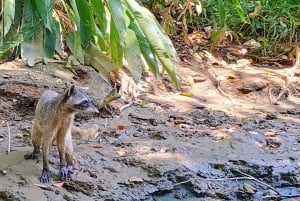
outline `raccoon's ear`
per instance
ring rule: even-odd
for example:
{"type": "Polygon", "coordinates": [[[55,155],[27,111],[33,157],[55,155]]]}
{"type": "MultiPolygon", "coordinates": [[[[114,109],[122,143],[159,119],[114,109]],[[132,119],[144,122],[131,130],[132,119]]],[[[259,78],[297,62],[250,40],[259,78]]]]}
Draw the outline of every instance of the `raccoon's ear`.
{"type": "Polygon", "coordinates": [[[75,89],[75,85],[72,84],[69,89],[68,92],[69,97],[74,94],[75,89]]]}
{"type": "Polygon", "coordinates": [[[75,85],[72,84],[69,88],[65,90],[64,95],[63,101],[69,100],[67,99],[74,94],[75,89],[75,85]]]}

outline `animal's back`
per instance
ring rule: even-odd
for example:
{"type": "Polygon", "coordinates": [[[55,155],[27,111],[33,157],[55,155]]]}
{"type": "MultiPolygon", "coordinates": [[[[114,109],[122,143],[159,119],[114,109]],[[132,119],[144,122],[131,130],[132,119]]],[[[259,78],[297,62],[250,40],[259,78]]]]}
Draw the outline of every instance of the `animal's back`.
{"type": "Polygon", "coordinates": [[[41,96],[37,104],[35,112],[35,123],[41,124],[42,125],[48,122],[49,123],[53,117],[55,110],[56,103],[56,99],[57,99],[59,94],[57,92],[50,90],[46,90],[41,96]]]}

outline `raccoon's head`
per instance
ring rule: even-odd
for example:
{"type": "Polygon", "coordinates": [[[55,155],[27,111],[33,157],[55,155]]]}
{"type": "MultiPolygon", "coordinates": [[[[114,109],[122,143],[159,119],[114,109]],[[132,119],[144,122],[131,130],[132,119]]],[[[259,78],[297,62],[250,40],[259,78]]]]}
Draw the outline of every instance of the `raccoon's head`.
{"type": "Polygon", "coordinates": [[[68,106],[70,110],[87,112],[98,113],[99,113],[98,109],[96,108],[87,95],[87,89],[80,87],[75,87],[75,85],[71,85],[65,92],[64,96],[64,100],[67,106],[68,106]]]}

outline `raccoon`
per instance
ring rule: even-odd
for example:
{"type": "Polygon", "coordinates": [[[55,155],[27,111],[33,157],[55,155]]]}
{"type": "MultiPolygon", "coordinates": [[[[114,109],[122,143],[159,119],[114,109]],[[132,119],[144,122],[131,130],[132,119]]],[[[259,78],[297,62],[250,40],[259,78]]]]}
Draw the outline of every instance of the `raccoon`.
{"type": "Polygon", "coordinates": [[[84,112],[99,113],[98,109],[93,104],[86,94],[86,89],[72,85],[60,94],[52,90],[48,90],[43,93],[38,102],[36,108],[31,137],[33,148],[33,152],[29,153],[24,156],[25,160],[32,159],[36,159],[38,156],[42,146],[43,164],[43,168],[41,176],[39,178],[40,182],[47,183],[50,181],[49,172],[49,165],[48,161],[50,144],[56,139],[57,143],[60,160],[60,169],[59,174],[61,179],[65,180],[71,173],[73,165],[73,148],[71,132],[74,116],[76,112],[84,112]]]}

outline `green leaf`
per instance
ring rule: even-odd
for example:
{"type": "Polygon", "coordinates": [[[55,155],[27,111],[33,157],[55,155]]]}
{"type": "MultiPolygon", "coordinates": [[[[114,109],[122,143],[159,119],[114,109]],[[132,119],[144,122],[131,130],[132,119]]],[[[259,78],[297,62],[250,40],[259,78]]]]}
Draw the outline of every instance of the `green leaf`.
{"type": "Polygon", "coordinates": [[[94,24],[93,17],[91,10],[88,4],[88,1],[84,0],[76,0],[77,9],[79,16],[79,24],[77,24],[79,33],[81,38],[81,40],[83,47],[87,47],[90,43],[93,32],[94,32],[93,29],[94,24]]]}
{"type": "Polygon", "coordinates": [[[240,18],[243,22],[244,23],[248,23],[247,19],[245,18],[244,13],[239,0],[232,0],[234,6],[236,11],[237,11],[238,14],[240,18]]]}
{"type": "Polygon", "coordinates": [[[151,12],[145,8],[140,6],[133,0],[126,0],[128,7],[135,18],[138,24],[149,43],[152,50],[155,54],[159,60],[162,65],[164,70],[166,70],[171,79],[176,86],[179,87],[179,83],[178,76],[176,71],[177,63],[177,55],[172,43],[168,36],[164,32],[161,26],[160,26],[151,12]]]}
{"type": "Polygon", "coordinates": [[[106,55],[104,55],[100,49],[93,45],[91,45],[85,49],[85,64],[93,66],[94,68],[98,70],[100,75],[108,82],[107,78],[110,72],[118,69],[118,68],[115,63],[110,60],[106,55]]]}
{"type": "Polygon", "coordinates": [[[94,11],[94,13],[98,20],[98,25],[99,23],[100,30],[102,33],[102,35],[105,35],[107,28],[107,22],[105,8],[102,1],[100,0],[91,0],[92,8],[94,11]]]}
{"type": "Polygon", "coordinates": [[[219,23],[221,27],[221,28],[225,28],[225,26],[226,12],[225,7],[223,1],[224,0],[218,0],[219,8],[219,23]]]}
{"type": "Polygon", "coordinates": [[[43,58],[43,27],[40,25],[35,27],[35,33],[31,40],[27,42],[23,42],[21,45],[21,57],[26,60],[27,60],[27,64],[30,66],[34,66],[35,64],[43,58]]]}
{"type": "Polygon", "coordinates": [[[27,0],[29,1],[25,1],[24,6],[24,14],[22,24],[25,29],[25,26],[30,27],[34,27],[34,32],[32,36],[33,37],[23,38],[25,42],[24,41],[21,45],[21,57],[26,60],[29,66],[34,66],[35,63],[43,58],[43,27],[40,22],[40,17],[37,11],[36,5],[33,0],[31,1],[27,0]]]}
{"type": "Polygon", "coordinates": [[[100,50],[107,51],[110,49],[108,42],[105,38],[105,37],[96,24],[95,27],[96,35],[94,36],[95,38],[95,43],[102,49],[100,50]]]}
{"type": "Polygon", "coordinates": [[[111,55],[111,59],[116,63],[118,67],[121,67],[123,65],[123,61],[124,51],[123,46],[122,46],[119,34],[118,34],[116,26],[112,20],[111,24],[110,41],[111,55]]]}
{"type": "Polygon", "coordinates": [[[137,82],[140,80],[143,70],[143,66],[142,68],[143,62],[141,56],[141,51],[135,34],[134,31],[133,31],[129,29],[127,32],[127,36],[125,40],[125,45],[126,43],[124,54],[128,64],[128,67],[135,81],[137,82]]]}
{"type": "Polygon", "coordinates": [[[84,64],[84,57],[83,50],[81,46],[81,43],[79,34],[76,32],[71,32],[67,34],[66,38],[66,42],[68,47],[72,53],[75,57],[77,59],[83,64],[84,64]]]}
{"type": "Polygon", "coordinates": [[[160,77],[158,63],[156,58],[154,55],[153,51],[152,51],[149,43],[146,38],[141,29],[138,25],[131,13],[127,12],[128,17],[129,15],[130,21],[129,29],[133,30],[135,32],[137,40],[139,44],[140,49],[145,60],[147,65],[148,65],[149,69],[154,75],[156,79],[159,79],[160,77]]]}
{"type": "Polygon", "coordinates": [[[112,19],[115,25],[115,27],[119,36],[120,44],[124,47],[125,38],[126,36],[126,25],[124,15],[125,17],[124,12],[122,6],[122,4],[120,0],[106,0],[107,3],[109,7],[111,13],[112,19]]]}
{"type": "MultiPolygon", "coordinates": [[[[5,0],[2,2],[4,5],[4,9],[2,15],[2,19],[0,18],[1,19],[0,23],[1,37],[4,37],[9,31],[14,21],[15,13],[15,0],[5,0]],[[3,30],[1,29],[4,28],[3,30]]],[[[2,9],[1,7],[0,9],[2,9]]]]}
{"type": "Polygon", "coordinates": [[[53,20],[54,26],[52,28],[52,33],[50,30],[46,29],[44,31],[44,57],[48,58],[52,58],[54,55],[56,47],[58,34],[59,32],[59,22],[54,19],[53,20]]]}
{"type": "Polygon", "coordinates": [[[44,1],[39,0],[35,0],[36,7],[38,12],[42,19],[45,27],[51,32],[55,31],[52,29],[55,28],[53,25],[52,9],[51,0],[42,0],[44,1]]]}

